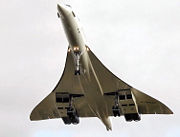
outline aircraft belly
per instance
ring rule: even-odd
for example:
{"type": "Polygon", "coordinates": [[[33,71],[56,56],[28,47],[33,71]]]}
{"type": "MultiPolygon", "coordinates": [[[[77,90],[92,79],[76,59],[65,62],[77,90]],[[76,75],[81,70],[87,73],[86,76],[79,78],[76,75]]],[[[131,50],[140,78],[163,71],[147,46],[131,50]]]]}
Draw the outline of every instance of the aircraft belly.
{"type": "Polygon", "coordinates": [[[108,117],[108,105],[106,103],[102,89],[95,72],[94,71],[92,67],[90,67],[89,70],[89,74],[80,75],[79,80],[80,86],[81,84],[82,91],[84,91],[84,96],[85,96],[89,106],[91,110],[105,125],[107,129],[107,130],[111,129],[111,125],[110,121],[108,117]]]}
{"type": "Polygon", "coordinates": [[[64,21],[64,22],[63,24],[67,39],[68,39],[69,44],[72,49],[75,47],[80,47],[80,49],[84,49],[82,48],[85,47],[85,44],[83,36],[80,29],[78,25],[73,19],[69,19],[68,21],[64,21]]]}
{"type": "Polygon", "coordinates": [[[89,81],[89,78],[82,76],[81,77],[79,80],[81,81],[79,81],[82,89],[83,92],[84,90],[84,95],[86,98],[89,105],[92,110],[97,116],[98,118],[99,116],[99,108],[102,108],[104,106],[104,102],[103,95],[102,97],[100,90],[99,92],[98,86],[95,81],[95,79],[91,76],[89,81]]]}
{"type": "Polygon", "coordinates": [[[80,80],[84,93],[85,96],[89,106],[91,110],[104,124],[106,126],[107,130],[111,130],[112,129],[111,127],[111,123],[108,116],[108,108],[104,99],[104,97],[101,93],[100,89],[98,88],[98,84],[96,83],[94,78],[91,77],[91,81],[86,81],[84,77],[80,79],[80,80]]]}

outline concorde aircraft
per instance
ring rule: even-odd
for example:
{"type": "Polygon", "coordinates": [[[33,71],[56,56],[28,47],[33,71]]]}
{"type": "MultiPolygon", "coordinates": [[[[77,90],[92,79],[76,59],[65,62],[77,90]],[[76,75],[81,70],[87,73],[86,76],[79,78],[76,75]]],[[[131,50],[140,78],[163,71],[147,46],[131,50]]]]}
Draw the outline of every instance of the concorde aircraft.
{"type": "Polygon", "coordinates": [[[60,19],[63,25],[64,30],[69,43],[64,71],[58,83],[52,92],[35,107],[30,116],[30,119],[33,121],[49,119],[62,118],[63,122],[68,125],[73,124],[79,124],[80,121],[79,118],[88,117],[98,117],[102,121],[108,131],[112,129],[111,124],[109,117],[112,116],[116,117],[123,116],[127,122],[134,121],[140,121],[141,119],[140,114],[174,114],[169,108],[159,101],[134,88],[120,79],[116,76],[102,64],[100,60],[97,58],[86,44],[82,31],[82,29],[79,24],[79,21],[76,15],[73,11],[70,5],[60,4],[56,6],[58,11],[57,14],[60,19]]]}

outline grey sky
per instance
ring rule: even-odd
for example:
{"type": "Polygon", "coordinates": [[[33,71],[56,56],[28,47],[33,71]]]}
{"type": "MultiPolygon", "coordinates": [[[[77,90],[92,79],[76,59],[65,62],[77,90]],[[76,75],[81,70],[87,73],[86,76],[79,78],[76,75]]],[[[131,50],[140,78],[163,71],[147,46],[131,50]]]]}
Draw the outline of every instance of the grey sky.
{"type": "Polygon", "coordinates": [[[64,67],[68,43],[64,34],[61,23],[56,14],[56,4],[60,1],[48,0],[14,0],[10,1],[4,0],[0,0],[0,61],[1,63],[0,76],[0,137],[93,137],[115,137],[119,136],[126,137],[179,137],[180,135],[180,44],[180,0],[175,0],[171,1],[167,0],[125,0],[71,0],[71,3],[82,23],[88,44],[91,49],[96,55],[112,72],[125,81],[136,88],[158,99],[170,107],[175,114],[170,116],[158,115],[142,115],[142,120],[139,122],[126,123],[123,117],[117,118],[111,118],[113,128],[113,132],[107,132],[103,124],[97,118],[81,119],[81,123],[76,126],[65,126],[60,119],[36,122],[31,122],[29,119],[30,112],[44,97],[50,93],[60,78],[64,67]]]}

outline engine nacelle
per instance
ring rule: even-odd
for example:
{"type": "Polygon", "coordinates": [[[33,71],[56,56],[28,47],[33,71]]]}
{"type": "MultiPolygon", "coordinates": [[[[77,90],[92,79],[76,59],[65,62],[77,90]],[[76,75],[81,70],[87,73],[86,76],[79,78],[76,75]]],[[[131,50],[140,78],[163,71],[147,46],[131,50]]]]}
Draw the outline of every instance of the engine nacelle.
{"type": "Polygon", "coordinates": [[[134,113],[130,114],[125,114],[124,116],[126,121],[131,122],[132,121],[136,121],[136,122],[141,120],[141,118],[139,114],[137,113],[134,113]]]}

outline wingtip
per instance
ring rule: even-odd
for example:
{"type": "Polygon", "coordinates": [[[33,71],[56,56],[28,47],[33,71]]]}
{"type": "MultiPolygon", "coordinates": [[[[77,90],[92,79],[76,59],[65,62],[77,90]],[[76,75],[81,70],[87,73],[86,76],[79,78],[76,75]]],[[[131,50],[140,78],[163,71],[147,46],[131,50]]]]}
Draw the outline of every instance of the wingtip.
{"type": "Polygon", "coordinates": [[[33,121],[32,116],[32,112],[29,117],[29,120],[32,121],[33,121]]]}
{"type": "Polygon", "coordinates": [[[169,109],[170,113],[168,114],[174,114],[174,112],[170,110],[169,109]]]}
{"type": "Polygon", "coordinates": [[[34,121],[34,117],[33,119],[34,113],[34,109],[33,109],[30,114],[29,117],[30,121],[34,121]]]}
{"type": "Polygon", "coordinates": [[[174,114],[174,113],[170,108],[166,106],[167,110],[167,114],[174,114]]]}

